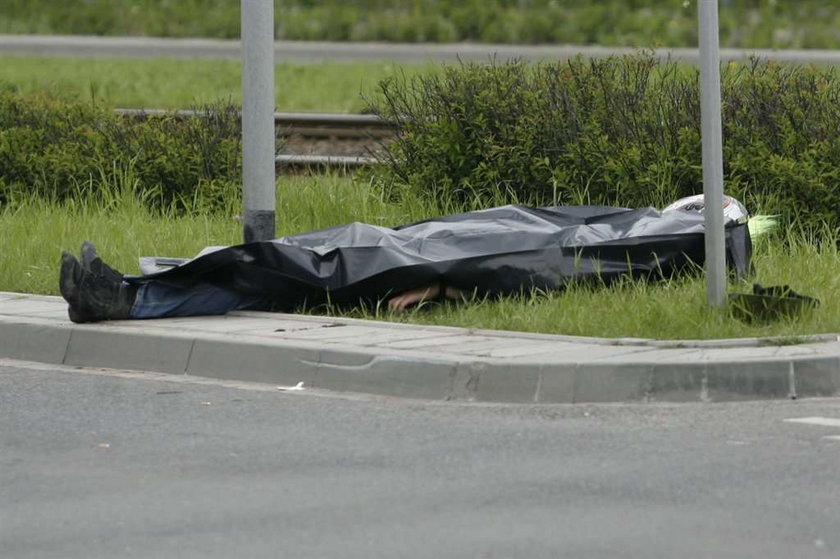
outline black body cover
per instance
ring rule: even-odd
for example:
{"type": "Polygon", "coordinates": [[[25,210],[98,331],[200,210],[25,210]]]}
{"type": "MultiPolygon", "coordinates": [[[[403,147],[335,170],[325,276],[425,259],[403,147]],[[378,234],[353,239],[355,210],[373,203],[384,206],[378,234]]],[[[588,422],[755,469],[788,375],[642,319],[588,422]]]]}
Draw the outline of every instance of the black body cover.
{"type": "MultiPolygon", "coordinates": [[[[135,283],[154,280],[187,287],[198,280],[275,299],[275,310],[289,310],[302,305],[313,306],[328,302],[344,305],[373,304],[399,292],[439,281],[479,295],[501,295],[533,289],[556,290],[571,282],[599,279],[606,282],[628,273],[638,277],[661,278],[704,264],[704,219],[701,213],[683,211],[661,212],[652,208],[634,210],[599,206],[572,206],[537,208],[507,206],[442,217],[394,228],[355,223],[263,242],[250,243],[224,248],[157,274],[126,279],[135,283]]],[[[746,224],[728,223],[726,230],[727,259],[731,268],[741,277],[748,272],[751,248],[746,224]]]]}

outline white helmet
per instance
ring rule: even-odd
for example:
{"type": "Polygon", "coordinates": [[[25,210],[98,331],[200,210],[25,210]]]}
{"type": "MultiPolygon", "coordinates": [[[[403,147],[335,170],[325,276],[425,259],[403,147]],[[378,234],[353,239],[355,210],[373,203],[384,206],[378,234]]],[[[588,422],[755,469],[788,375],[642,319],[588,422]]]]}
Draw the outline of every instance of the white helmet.
{"type": "MultiPolygon", "coordinates": [[[[744,205],[739,201],[724,194],[723,201],[724,217],[729,220],[739,223],[747,223],[749,215],[744,205]]],[[[664,208],[663,212],[678,210],[703,212],[705,208],[704,195],[700,194],[680,199],[664,208]]]]}

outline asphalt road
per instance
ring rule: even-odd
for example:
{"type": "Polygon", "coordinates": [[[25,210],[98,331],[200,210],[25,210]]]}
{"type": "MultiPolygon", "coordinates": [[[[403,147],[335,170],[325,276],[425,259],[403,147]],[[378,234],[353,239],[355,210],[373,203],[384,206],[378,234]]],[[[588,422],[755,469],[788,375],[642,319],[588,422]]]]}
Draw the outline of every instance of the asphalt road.
{"type": "Polygon", "coordinates": [[[5,558],[224,557],[458,558],[469,557],[626,557],[630,558],[753,557],[837,557],[840,552],[840,440],[840,426],[790,423],[784,419],[810,417],[840,418],[840,402],[829,400],[708,405],[472,405],[282,392],[270,385],[242,384],[126,372],[82,370],[0,361],[0,556],[5,558]]]}
{"type": "MultiPolygon", "coordinates": [[[[588,57],[602,57],[638,52],[635,48],[565,45],[517,45],[458,43],[394,43],[360,42],[278,41],[275,45],[275,61],[280,62],[315,63],[324,61],[343,62],[354,62],[390,60],[406,64],[463,60],[481,61],[518,59],[533,60],[564,60],[581,54],[588,57]]],[[[241,59],[240,41],[230,40],[153,38],[147,37],[111,37],[24,35],[0,35],[0,55],[34,55],[90,57],[151,57],[241,59]]],[[[831,65],[840,64],[840,50],[819,50],[721,49],[722,61],[746,60],[753,56],[785,62],[826,64],[831,65]]],[[[679,60],[697,64],[699,59],[698,50],[689,48],[660,48],[653,51],[658,58],[679,60]]]]}

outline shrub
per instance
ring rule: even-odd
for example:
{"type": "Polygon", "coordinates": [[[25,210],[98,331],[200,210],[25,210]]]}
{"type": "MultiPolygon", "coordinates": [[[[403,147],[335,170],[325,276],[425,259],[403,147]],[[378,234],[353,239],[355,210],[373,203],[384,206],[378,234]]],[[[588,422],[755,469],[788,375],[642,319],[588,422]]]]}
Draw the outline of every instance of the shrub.
{"type": "Polygon", "coordinates": [[[82,196],[84,192],[97,192],[114,184],[114,174],[129,167],[136,178],[137,196],[159,207],[191,208],[198,204],[204,208],[231,207],[231,197],[239,196],[241,171],[240,128],[238,110],[228,104],[204,107],[197,118],[184,118],[172,113],[140,121],[115,115],[112,107],[45,95],[23,96],[8,90],[0,94],[0,200],[7,201],[19,196],[34,196],[60,200],[82,196]]]}
{"type": "MultiPolygon", "coordinates": [[[[392,79],[380,83],[381,94],[370,110],[396,123],[397,139],[386,148],[386,164],[377,171],[382,180],[432,197],[473,206],[514,201],[539,204],[600,203],[630,206],[663,205],[680,197],[702,192],[702,176],[698,71],[671,63],[660,63],[650,55],[643,54],[627,57],[533,65],[517,62],[449,66],[441,74],[392,79]]],[[[755,61],[748,65],[728,65],[723,74],[725,179],[727,192],[745,201],[752,209],[783,214],[791,221],[840,225],[840,134],[840,82],[833,70],[775,65],[755,61]]]]}

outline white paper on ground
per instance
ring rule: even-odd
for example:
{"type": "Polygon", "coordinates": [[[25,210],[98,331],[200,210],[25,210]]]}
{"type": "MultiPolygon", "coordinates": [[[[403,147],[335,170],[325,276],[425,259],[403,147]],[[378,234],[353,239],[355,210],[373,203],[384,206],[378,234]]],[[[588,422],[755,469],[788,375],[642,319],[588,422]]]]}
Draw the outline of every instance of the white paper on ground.
{"type": "Polygon", "coordinates": [[[143,256],[138,259],[140,270],[142,275],[148,275],[158,273],[183,264],[202,256],[228,247],[225,246],[210,246],[204,248],[196,255],[191,259],[171,257],[149,256],[143,256]]]}

